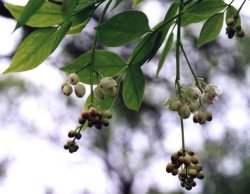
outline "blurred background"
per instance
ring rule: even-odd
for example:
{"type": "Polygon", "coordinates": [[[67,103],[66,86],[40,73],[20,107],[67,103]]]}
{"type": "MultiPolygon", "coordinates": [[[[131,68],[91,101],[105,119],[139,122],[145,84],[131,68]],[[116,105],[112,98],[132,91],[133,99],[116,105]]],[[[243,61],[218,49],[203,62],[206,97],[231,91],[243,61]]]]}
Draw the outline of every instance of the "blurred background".
{"type": "MultiPolygon", "coordinates": [[[[178,178],[166,173],[165,166],[170,160],[170,155],[181,148],[181,133],[178,115],[163,107],[164,101],[172,95],[175,77],[175,58],[174,47],[168,57],[158,79],[155,78],[159,56],[154,57],[151,61],[142,67],[146,77],[146,85],[145,96],[140,111],[136,112],[126,109],[120,95],[112,108],[113,116],[110,127],[100,130],[91,128],[82,133],[83,137],[79,142],[80,148],[76,153],[70,154],[62,148],[67,139],[67,134],[69,130],[74,128],[77,122],[77,118],[82,109],[85,99],[64,96],[61,92],[61,84],[67,79],[67,75],[58,69],[65,65],[84,52],[90,50],[94,33],[93,29],[101,12],[101,6],[96,12],[94,17],[79,36],[72,37],[68,36],[57,50],[41,65],[36,69],[26,72],[9,74],[0,76],[0,194],[22,193],[31,194],[179,194],[187,193],[200,194],[242,194],[249,193],[250,187],[250,122],[249,118],[250,112],[250,67],[249,45],[250,41],[249,18],[250,3],[248,1],[241,11],[242,25],[246,35],[243,39],[228,39],[225,33],[225,25],[217,40],[197,49],[196,44],[202,23],[190,25],[183,30],[183,42],[191,63],[199,76],[204,78],[206,82],[216,84],[223,92],[219,99],[207,109],[213,113],[213,121],[201,126],[193,123],[191,118],[184,121],[185,129],[186,146],[195,151],[200,158],[205,172],[205,179],[197,182],[197,186],[190,191],[183,190],[179,185],[178,178]]],[[[1,73],[7,68],[18,45],[33,29],[29,27],[24,27],[12,33],[16,23],[3,5],[4,2],[23,5],[28,1],[0,0],[0,69],[1,73]]],[[[169,6],[171,1],[161,0],[144,0],[146,1],[134,9],[143,10],[148,15],[151,27],[164,18],[165,13],[169,6]]],[[[193,79],[184,59],[182,57],[181,70],[181,78],[184,84],[193,84],[193,79]]],[[[132,9],[132,0],[124,0],[118,8],[108,13],[107,17],[122,11],[132,9]]],[[[136,43],[130,45],[112,49],[127,59],[136,43]]],[[[234,5],[238,8],[243,1],[236,1],[234,5]]],[[[108,49],[99,44],[97,49],[108,49]]]]}

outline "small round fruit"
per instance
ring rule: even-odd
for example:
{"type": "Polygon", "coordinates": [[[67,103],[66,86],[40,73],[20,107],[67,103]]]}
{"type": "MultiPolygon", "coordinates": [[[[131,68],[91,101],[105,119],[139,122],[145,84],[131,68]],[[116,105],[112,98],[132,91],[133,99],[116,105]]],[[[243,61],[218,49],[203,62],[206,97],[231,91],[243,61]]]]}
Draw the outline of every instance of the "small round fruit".
{"type": "Polygon", "coordinates": [[[105,117],[109,119],[112,118],[112,112],[109,110],[105,110],[103,113],[103,117],[105,117]]]}
{"type": "Polygon", "coordinates": [[[199,160],[197,156],[192,156],[191,158],[191,162],[194,164],[198,164],[199,162],[199,160]]]}
{"type": "Polygon", "coordinates": [[[64,145],[64,149],[67,149],[65,150],[69,149],[69,145],[67,143],[65,144],[64,145]]]}
{"type": "Polygon", "coordinates": [[[185,166],[189,166],[191,161],[190,160],[188,157],[183,157],[182,161],[183,159],[183,164],[185,164],[185,166]]]}
{"type": "Polygon", "coordinates": [[[197,173],[197,178],[200,179],[204,179],[204,175],[203,171],[201,171],[197,173]]]}
{"type": "Polygon", "coordinates": [[[89,112],[87,111],[85,111],[81,113],[81,117],[85,119],[85,120],[89,119],[89,112]]]}
{"type": "Polygon", "coordinates": [[[191,190],[192,189],[192,185],[188,184],[185,184],[185,189],[187,190],[191,190]]]}
{"type": "Polygon", "coordinates": [[[106,127],[110,126],[109,125],[109,119],[107,118],[102,118],[102,124],[106,127]]]}
{"type": "Polygon", "coordinates": [[[98,101],[103,100],[105,96],[105,94],[103,90],[100,86],[97,86],[94,90],[94,94],[95,96],[98,101]]]}
{"type": "Polygon", "coordinates": [[[68,84],[65,84],[62,88],[63,94],[67,96],[70,96],[71,95],[73,91],[72,87],[68,84]]]}
{"type": "Polygon", "coordinates": [[[171,173],[172,173],[172,172],[174,169],[174,165],[172,163],[168,163],[166,167],[166,172],[171,173]]]}
{"type": "Polygon", "coordinates": [[[78,123],[82,125],[85,124],[86,120],[86,119],[81,116],[78,118],[78,123]]]}
{"type": "Polygon", "coordinates": [[[91,107],[89,110],[89,113],[90,117],[94,117],[98,115],[98,111],[95,107],[91,107]]]}
{"type": "Polygon", "coordinates": [[[196,178],[197,174],[197,171],[194,169],[189,169],[188,171],[188,175],[193,178],[196,178]]]}
{"type": "Polygon", "coordinates": [[[77,83],[74,87],[75,95],[80,98],[84,96],[86,92],[86,89],[84,85],[79,83],[77,83]]]}
{"type": "Polygon", "coordinates": [[[117,85],[116,81],[110,77],[106,77],[102,79],[101,78],[100,84],[101,88],[103,88],[106,93],[106,90],[110,89],[117,85]]]}
{"type": "Polygon", "coordinates": [[[235,19],[233,18],[229,18],[226,20],[226,24],[229,26],[234,26],[235,24],[235,19]]]}
{"type": "Polygon", "coordinates": [[[212,121],[212,113],[210,112],[206,112],[206,120],[208,121],[212,121]]]}
{"type": "Polygon", "coordinates": [[[75,138],[79,140],[79,138],[80,140],[82,136],[81,133],[76,133],[75,136],[75,138]]]}
{"type": "Polygon", "coordinates": [[[183,105],[179,108],[178,113],[181,118],[185,119],[189,118],[190,114],[190,109],[188,105],[186,104],[183,105]]]}
{"type": "Polygon", "coordinates": [[[245,34],[243,30],[239,30],[241,31],[237,32],[237,36],[240,38],[242,38],[246,35],[245,34]]]}
{"type": "Polygon", "coordinates": [[[76,131],[74,130],[70,130],[68,133],[68,137],[71,138],[75,137],[76,133],[76,131]]]}
{"type": "Polygon", "coordinates": [[[174,169],[172,172],[172,175],[175,176],[178,174],[179,170],[178,169],[174,169]]]}
{"type": "Polygon", "coordinates": [[[77,74],[76,73],[73,73],[69,74],[68,78],[68,82],[73,85],[76,85],[78,83],[79,79],[77,74]]]}
{"type": "Polygon", "coordinates": [[[179,160],[177,159],[179,158],[177,153],[176,152],[172,154],[171,157],[172,162],[179,160]]]}

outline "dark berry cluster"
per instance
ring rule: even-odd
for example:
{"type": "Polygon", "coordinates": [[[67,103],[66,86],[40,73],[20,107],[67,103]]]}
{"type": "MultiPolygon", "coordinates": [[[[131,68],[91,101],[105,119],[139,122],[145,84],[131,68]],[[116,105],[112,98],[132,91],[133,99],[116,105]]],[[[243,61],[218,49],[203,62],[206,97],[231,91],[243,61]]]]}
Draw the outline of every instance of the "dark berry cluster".
{"type": "Polygon", "coordinates": [[[202,170],[202,166],[199,164],[199,160],[198,158],[192,150],[179,150],[179,151],[172,154],[171,157],[171,163],[168,163],[166,167],[166,171],[174,176],[178,175],[178,177],[180,181],[181,186],[188,190],[190,190],[194,187],[196,186],[195,178],[202,179],[204,178],[204,174],[202,170]]]}
{"type": "Polygon", "coordinates": [[[108,110],[102,111],[104,110],[98,110],[97,108],[93,107],[92,107],[87,111],[83,111],[80,116],[78,120],[79,124],[83,125],[84,124],[87,122],[87,126],[90,127],[94,126],[98,129],[101,129],[102,127],[103,126],[108,127],[109,125],[109,121],[112,117],[112,112],[108,110]]]}
{"type": "Polygon", "coordinates": [[[227,26],[226,28],[226,32],[228,36],[229,39],[233,38],[236,32],[236,36],[240,38],[243,38],[245,34],[240,24],[237,24],[237,20],[239,19],[239,15],[237,14],[232,17],[233,18],[228,18],[226,21],[227,26]]]}

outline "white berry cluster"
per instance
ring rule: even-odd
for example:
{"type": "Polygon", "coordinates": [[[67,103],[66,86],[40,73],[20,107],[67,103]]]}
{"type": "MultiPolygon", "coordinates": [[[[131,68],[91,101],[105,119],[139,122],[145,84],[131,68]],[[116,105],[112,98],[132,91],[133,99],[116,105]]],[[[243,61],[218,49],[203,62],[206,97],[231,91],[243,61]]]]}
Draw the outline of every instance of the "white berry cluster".
{"type": "Polygon", "coordinates": [[[94,94],[97,100],[103,100],[105,97],[106,96],[116,97],[118,93],[117,86],[117,84],[115,80],[110,77],[106,77],[102,79],[101,80],[99,84],[94,90],[94,94]]]}
{"type": "Polygon", "coordinates": [[[213,103],[217,96],[221,94],[221,93],[217,86],[211,84],[207,84],[202,80],[200,80],[198,86],[192,85],[194,86],[188,86],[186,87],[180,84],[180,88],[177,94],[169,99],[168,98],[164,104],[164,106],[168,108],[172,111],[174,111],[178,112],[179,116],[184,119],[186,119],[190,117],[191,113],[194,113],[193,120],[196,123],[203,124],[207,121],[211,121],[212,119],[212,113],[207,111],[205,109],[207,105],[213,104],[213,103]]]}
{"type": "Polygon", "coordinates": [[[76,96],[80,98],[84,96],[86,92],[86,89],[84,85],[79,82],[79,79],[77,74],[75,73],[70,73],[68,77],[67,82],[62,85],[62,90],[64,94],[64,95],[69,96],[73,93],[73,89],[72,86],[74,86],[74,92],[76,96]]]}

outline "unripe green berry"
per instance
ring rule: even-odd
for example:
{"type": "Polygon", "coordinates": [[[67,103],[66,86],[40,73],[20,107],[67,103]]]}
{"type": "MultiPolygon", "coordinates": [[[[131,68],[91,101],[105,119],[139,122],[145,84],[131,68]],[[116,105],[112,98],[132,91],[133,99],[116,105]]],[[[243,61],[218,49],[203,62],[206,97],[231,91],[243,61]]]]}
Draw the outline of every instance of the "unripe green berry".
{"type": "Polygon", "coordinates": [[[86,89],[84,85],[79,83],[77,83],[74,87],[75,95],[80,98],[84,96],[86,92],[86,89]]]}
{"type": "Polygon", "coordinates": [[[188,184],[185,184],[185,189],[187,190],[191,190],[192,189],[192,185],[188,184]]]}
{"type": "Polygon", "coordinates": [[[240,24],[239,24],[235,26],[236,31],[238,32],[242,29],[240,24]]]}
{"type": "Polygon", "coordinates": [[[89,120],[87,124],[89,128],[90,128],[94,125],[92,121],[89,120]]]}
{"type": "Polygon", "coordinates": [[[176,176],[178,174],[179,170],[177,169],[173,169],[172,174],[174,176],[176,176]]]}
{"type": "Polygon", "coordinates": [[[106,77],[102,79],[101,78],[100,84],[101,88],[106,92],[106,90],[108,90],[112,88],[117,85],[116,81],[110,77],[106,77]]]}
{"type": "Polygon", "coordinates": [[[71,138],[75,137],[76,133],[76,131],[74,130],[70,130],[68,133],[68,137],[71,138]]]}
{"type": "Polygon", "coordinates": [[[178,160],[178,158],[179,158],[177,153],[173,153],[171,156],[172,163],[173,162],[178,160]]]}
{"type": "Polygon", "coordinates": [[[86,120],[89,119],[89,112],[87,111],[85,111],[81,113],[81,117],[86,120]]]}
{"type": "Polygon", "coordinates": [[[68,84],[65,84],[62,88],[63,94],[67,96],[70,96],[71,95],[73,91],[72,87],[68,84]]]}
{"type": "Polygon", "coordinates": [[[78,82],[78,75],[74,73],[70,73],[72,74],[69,74],[68,78],[68,82],[73,85],[76,85],[78,82]]]}
{"type": "Polygon", "coordinates": [[[204,124],[206,121],[206,115],[203,111],[199,111],[197,117],[197,119],[200,124],[204,124]]]}
{"type": "Polygon", "coordinates": [[[78,123],[82,125],[85,124],[86,120],[86,119],[81,116],[78,118],[78,123]]]}
{"type": "Polygon", "coordinates": [[[202,170],[203,169],[201,165],[198,164],[193,167],[198,171],[196,172],[198,172],[202,170]]]}
{"type": "Polygon", "coordinates": [[[197,178],[199,179],[203,179],[204,178],[204,174],[203,171],[201,171],[197,173],[197,178]]]}
{"type": "Polygon", "coordinates": [[[97,129],[101,129],[102,127],[103,126],[99,123],[100,124],[96,124],[95,126],[97,129]]]}
{"type": "Polygon", "coordinates": [[[179,171],[179,176],[183,178],[185,178],[187,176],[186,171],[186,169],[183,169],[179,171]]]}
{"type": "Polygon", "coordinates": [[[178,156],[183,156],[183,150],[178,150],[180,151],[177,151],[178,156]]]}
{"type": "Polygon", "coordinates": [[[239,30],[241,31],[237,32],[237,36],[240,38],[242,38],[246,35],[245,34],[243,30],[239,30]]]}
{"type": "Polygon", "coordinates": [[[103,117],[105,117],[109,119],[112,118],[112,112],[109,110],[105,110],[103,113],[103,117]]]}
{"type": "Polygon", "coordinates": [[[118,95],[118,91],[116,87],[112,87],[112,90],[111,88],[107,94],[112,97],[116,97],[118,95]]]}
{"type": "Polygon", "coordinates": [[[98,111],[95,107],[91,107],[89,110],[89,113],[90,117],[94,117],[98,115],[98,111]]]}
{"type": "Polygon", "coordinates": [[[194,169],[189,169],[188,171],[188,175],[193,178],[195,178],[197,174],[197,171],[194,169]]]}
{"type": "Polygon", "coordinates": [[[103,119],[102,117],[102,124],[106,127],[110,126],[109,125],[109,119],[104,117],[103,119]]]}
{"type": "Polygon", "coordinates": [[[171,101],[170,101],[169,105],[169,109],[172,111],[179,111],[177,110],[181,107],[181,103],[180,100],[176,99],[171,101]]]}
{"type": "Polygon", "coordinates": [[[206,112],[206,120],[208,121],[212,121],[212,113],[210,112],[206,112]]]}
{"type": "Polygon", "coordinates": [[[235,24],[235,19],[233,18],[229,18],[226,20],[226,24],[229,26],[234,26],[235,24]]]}
{"type": "Polygon", "coordinates": [[[81,140],[82,135],[80,133],[76,133],[75,136],[75,138],[79,140],[80,138],[81,140]]]}
{"type": "Polygon", "coordinates": [[[97,86],[94,90],[94,94],[97,100],[103,100],[105,96],[105,94],[103,90],[100,86],[97,86]]]}
{"type": "Polygon", "coordinates": [[[196,182],[194,181],[191,182],[192,187],[195,187],[196,186],[196,182]]]}
{"type": "Polygon", "coordinates": [[[185,119],[189,118],[190,114],[190,109],[188,105],[186,104],[183,105],[179,108],[178,113],[181,118],[185,119]]]}
{"type": "Polygon", "coordinates": [[[191,156],[195,155],[193,154],[195,153],[191,150],[187,150],[186,153],[191,156]]]}
{"type": "Polygon", "coordinates": [[[191,162],[194,164],[198,164],[199,162],[199,160],[197,156],[192,156],[191,158],[191,162]]]}
{"type": "Polygon", "coordinates": [[[65,144],[64,145],[64,149],[67,149],[65,150],[69,149],[69,145],[67,143],[65,144]]]}
{"type": "Polygon", "coordinates": [[[166,172],[171,173],[172,173],[172,172],[174,169],[174,165],[172,163],[168,163],[166,167],[166,172]]]}

